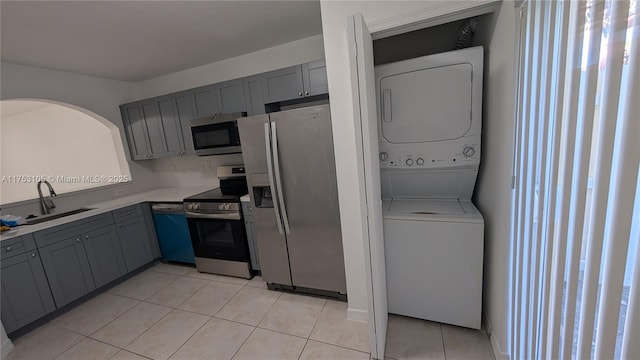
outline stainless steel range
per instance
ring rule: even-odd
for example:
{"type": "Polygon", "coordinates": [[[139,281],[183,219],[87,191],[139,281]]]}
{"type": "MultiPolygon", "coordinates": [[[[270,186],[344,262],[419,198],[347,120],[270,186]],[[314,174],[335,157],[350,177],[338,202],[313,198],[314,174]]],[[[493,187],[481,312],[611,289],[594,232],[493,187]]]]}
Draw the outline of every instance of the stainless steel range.
{"type": "Polygon", "coordinates": [[[251,278],[249,253],[244,223],[241,210],[240,197],[247,193],[247,184],[243,166],[224,166],[217,169],[221,187],[184,199],[184,207],[195,256],[197,271],[246,278],[251,278]]]}

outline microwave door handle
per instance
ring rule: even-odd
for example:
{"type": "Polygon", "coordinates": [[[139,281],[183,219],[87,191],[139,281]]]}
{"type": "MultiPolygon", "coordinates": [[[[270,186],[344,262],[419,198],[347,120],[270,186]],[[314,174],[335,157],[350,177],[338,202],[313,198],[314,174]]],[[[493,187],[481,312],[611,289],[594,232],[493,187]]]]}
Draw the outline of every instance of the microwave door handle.
{"type": "Polygon", "coordinates": [[[273,171],[272,156],[271,150],[272,148],[270,134],[270,123],[266,122],[264,125],[266,150],[267,163],[269,182],[273,204],[275,212],[276,221],[278,226],[279,233],[284,235],[280,211],[278,201],[276,197],[276,192],[274,175],[273,171]]]}
{"type": "Polygon", "coordinates": [[[278,149],[278,141],[276,129],[276,122],[271,122],[271,138],[272,152],[274,167],[275,178],[277,187],[277,195],[280,203],[281,209],[281,216],[283,221],[286,234],[289,235],[290,233],[290,229],[287,215],[286,206],[284,200],[283,189],[281,179],[279,160],[278,149]]]}

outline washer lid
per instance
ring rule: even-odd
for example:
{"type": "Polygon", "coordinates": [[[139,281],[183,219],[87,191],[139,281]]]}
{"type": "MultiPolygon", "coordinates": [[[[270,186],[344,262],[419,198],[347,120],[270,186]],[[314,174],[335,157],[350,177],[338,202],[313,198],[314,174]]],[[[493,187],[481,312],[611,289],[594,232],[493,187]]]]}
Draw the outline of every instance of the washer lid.
{"type": "Polygon", "coordinates": [[[413,199],[393,199],[389,207],[389,211],[398,213],[417,214],[427,215],[431,214],[435,215],[454,214],[466,214],[465,210],[457,199],[453,200],[435,200],[413,199]]]}
{"type": "Polygon", "coordinates": [[[380,103],[381,133],[386,140],[392,143],[414,143],[438,141],[456,139],[465,135],[471,127],[472,83],[472,65],[468,63],[461,63],[406,72],[380,78],[380,103]]]}

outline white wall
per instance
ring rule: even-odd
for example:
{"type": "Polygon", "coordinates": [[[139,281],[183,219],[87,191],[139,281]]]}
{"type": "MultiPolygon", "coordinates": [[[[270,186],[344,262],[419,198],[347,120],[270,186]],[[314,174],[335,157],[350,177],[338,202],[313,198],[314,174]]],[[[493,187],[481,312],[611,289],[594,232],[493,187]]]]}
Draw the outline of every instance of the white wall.
{"type": "Polygon", "coordinates": [[[488,34],[490,46],[486,49],[487,57],[485,78],[483,134],[482,142],[483,150],[479,175],[475,193],[475,202],[485,218],[484,301],[484,309],[486,320],[491,327],[492,343],[496,351],[509,354],[509,315],[510,277],[509,254],[511,237],[510,224],[512,191],[511,183],[514,130],[515,122],[514,105],[515,33],[515,6],[513,1],[504,1],[499,11],[493,15],[496,19],[495,31],[488,34]]]}
{"type": "MultiPolygon", "coordinates": [[[[38,108],[10,116],[5,116],[0,111],[0,176],[11,178],[15,176],[38,176],[50,182],[58,194],[113,184],[109,179],[102,182],[85,181],[85,176],[112,176],[116,179],[131,179],[125,157],[119,159],[122,154],[119,132],[114,140],[113,130],[100,121],[76,110],[53,104],[49,104],[38,108]],[[65,177],[72,177],[71,181],[67,181],[65,177]]],[[[38,180],[31,181],[7,181],[2,184],[0,196],[0,204],[4,204],[31,199],[35,196],[35,185],[38,180]]],[[[8,106],[18,101],[3,101],[3,106],[8,106]]],[[[34,101],[19,101],[29,103],[42,104],[34,101]]]]}
{"type": "MultiPolygon", "coordinates": [[[[0,66],[0,99],[43,99],[55,102],[60,102],[83,109],[103,117],[120,128],[120,137],[124,140],[119,105],[137,98],[134,84],[60,71],[2,62],[0,66]]],[[[85,205],[90,202],[97,202],[110,199],[116,196],[114,186],[75,194],[69,194],[58,197],[56,204],[58,208],[71,208],[85,205]]],[[[116,186],[117,189],[123,189],[128,193],[133,193],[151,189],[157,186],[148,165],[141,162],[128,162],[133,180],[132,182],[116,186]]],[[[3,212],[15,209],[16,214],[39,213],[39,205],[35,199],[27,203],[17,203],[15,208],[3,206],[3,212]]],[[[34,185],[34,198],[38,197],[34,185]]]]}
{"type": "Polygon", "coordinates": [[[321,34],[311,37],[284,44],[213,63],[174,73],[144,81],[137,84],[140,99],[167,94],[169,93],[243,77],[291,66],[324,58],[323,38],[321,34]]]}
{"type": "Polygon", "coordinates": [[[471,1],[330,1],[322,0],[321,6],[325,55],[327,66],[337,172],[344,252],[346,261],[347,283],[349,298],[349,309],[353,312],[367,312],[363,242],[364,216],[359,205],[365,201],[362,190],[364,182],[361,169],[358,169],[357,157],[363,155],[358,153],[355,144],[355,122],[353,116],[353,105],[351,101],[352,86],[349,73],[346,31],[346,16],[358,13],[362,14],[371,32],[375,32],[450,13],[475,6],[479,2],[471,1]]]}

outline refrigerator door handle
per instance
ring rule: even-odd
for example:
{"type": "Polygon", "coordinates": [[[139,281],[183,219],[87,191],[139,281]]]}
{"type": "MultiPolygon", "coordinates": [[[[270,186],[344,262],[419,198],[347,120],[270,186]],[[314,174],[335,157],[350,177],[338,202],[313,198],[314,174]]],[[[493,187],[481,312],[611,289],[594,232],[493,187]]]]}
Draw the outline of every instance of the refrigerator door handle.
{"type": "Polygon", "coordinates": [[[278,200],[276,196],[277,190],[275,186],[273,163],[272,158],[273,159],[270,127],[270,122],[266,122],[264,125],[267,162],[269,181],[275,214],[279,232],[281,235],[284,234],[279,205],[278,200]]]}
{"type": "Polygon", "coordinates": [[[278,199],[280,203],[281,209],[281,214],[283,225],[284,223],[285,232],[288,236],[290,233],[290,229],[284,199],[283,190],[280,171],[278,149],[278,142],[276,128],[276,122],[271,122],[271,139],[273,162],[275,177],[277,188],[277,193],[278,199]]]}

